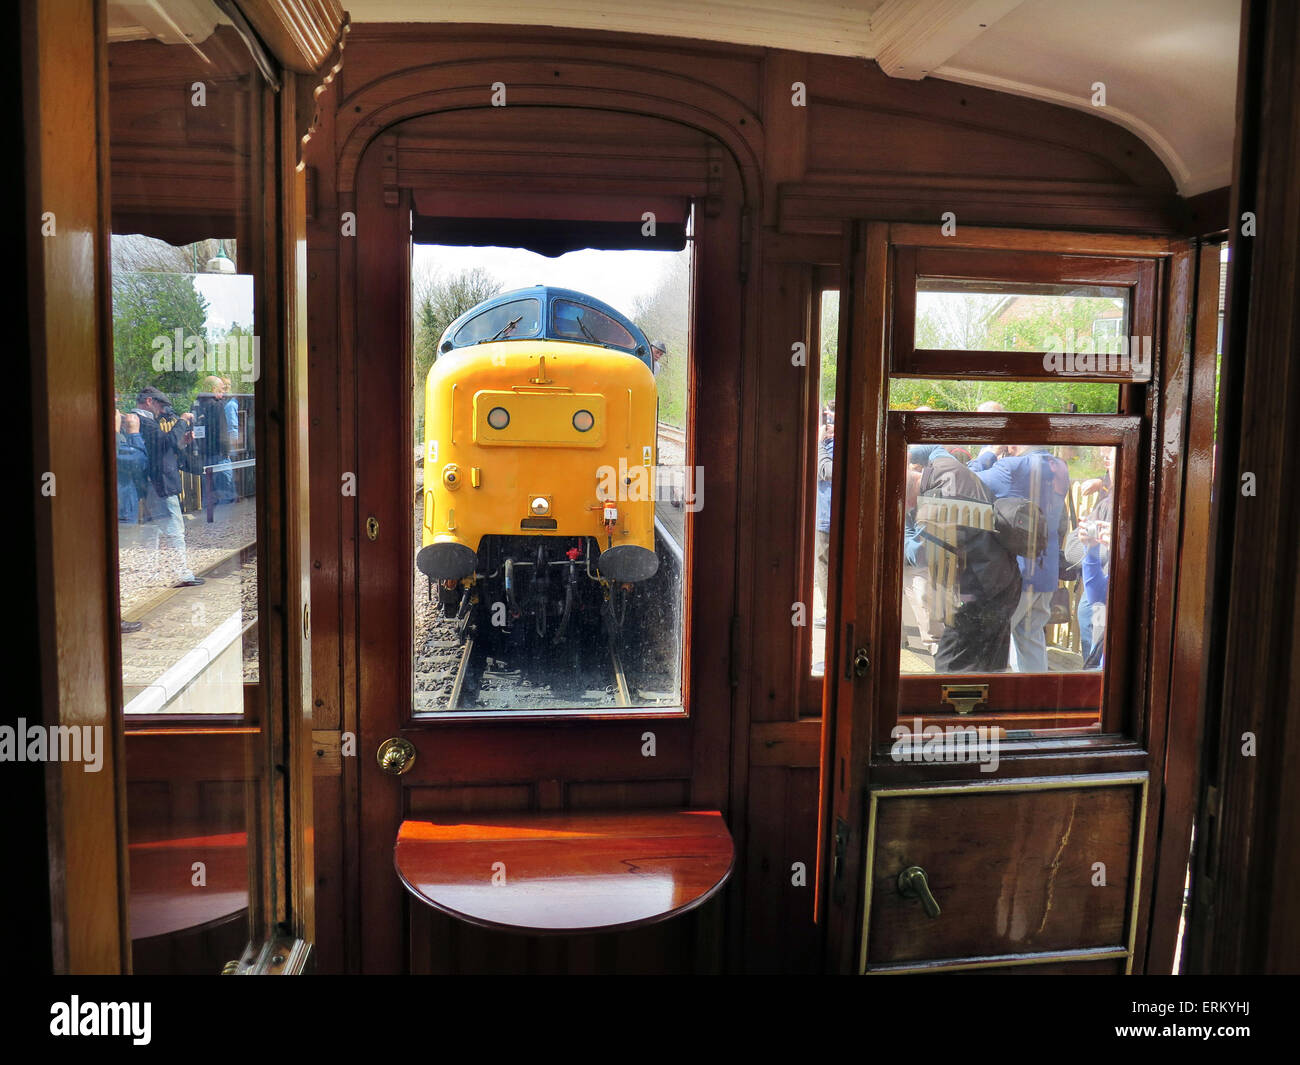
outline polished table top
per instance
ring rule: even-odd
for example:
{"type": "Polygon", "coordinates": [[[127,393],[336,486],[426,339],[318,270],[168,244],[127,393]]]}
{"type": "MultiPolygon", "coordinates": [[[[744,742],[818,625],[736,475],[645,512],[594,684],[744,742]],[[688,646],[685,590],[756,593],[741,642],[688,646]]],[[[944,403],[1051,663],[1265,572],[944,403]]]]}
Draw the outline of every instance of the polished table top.
{"type": "Polygon", "coordinates": [[[196,930],[238,917],[249,905],[249,858],[246,832],[213,833],[203,825],[192,826],[192,832],[178,825],[169,825],[152,832],[138,830],[129,845],[130,881],[130,933],[133,940],[196,930]],[[196,884],[196,862],[203,865],[201,883],[196,884]]]}
{"type": "Polygon", "coordinates": [[[450,815],[402,822],[394,851],[397,874],[412,894],[436,910],[481,927],[534,934],[626,930],[653,924],[694,908],[716,894],[731,873],[735,847],[719,810],[653,810],[647,811],[540,813],[470,817],[450,815]]]}

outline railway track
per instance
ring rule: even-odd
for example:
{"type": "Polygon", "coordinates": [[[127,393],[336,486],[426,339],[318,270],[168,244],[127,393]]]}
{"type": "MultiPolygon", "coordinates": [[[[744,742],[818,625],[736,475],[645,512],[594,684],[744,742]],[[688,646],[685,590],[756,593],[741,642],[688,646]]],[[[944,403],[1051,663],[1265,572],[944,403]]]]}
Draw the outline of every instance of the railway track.
{"type": "Polygon", "coordinates": [[[574,707],[620,708],[633,706],[633,692],[620,657],[612,642],[607,643],[604,652],[591,653],[591,648],[579,648],[573,658],[584,659],[574,670],[574,661],[533,663],[528,669],[488,653],[482,640],[469,633],[463,642],[447,702],[440,712],[484,710],[534,710],[553,709],[564,703],[574,707]]]}

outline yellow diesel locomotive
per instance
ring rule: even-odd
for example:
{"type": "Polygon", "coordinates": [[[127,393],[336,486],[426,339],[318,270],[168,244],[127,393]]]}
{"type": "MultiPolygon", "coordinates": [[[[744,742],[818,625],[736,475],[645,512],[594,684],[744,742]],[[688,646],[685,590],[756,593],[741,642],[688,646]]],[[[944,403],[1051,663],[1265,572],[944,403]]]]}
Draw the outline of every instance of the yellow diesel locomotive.
{"type": "Polygon", "coordinates": [[[574,616],[601,613],[613,620],[616,595],[653,576],[658,567],[654,530],[657,399],[649,341],[637,326],[613,308],[583,293],[545,285],[499,294],[466,312],[445,330],[425,386],[423,534],[415,565],[437,587],[442,610],[468,628],[475,607],[507,611],[510,625],[524,618],[538,635],[562,639],[574,616]]]}

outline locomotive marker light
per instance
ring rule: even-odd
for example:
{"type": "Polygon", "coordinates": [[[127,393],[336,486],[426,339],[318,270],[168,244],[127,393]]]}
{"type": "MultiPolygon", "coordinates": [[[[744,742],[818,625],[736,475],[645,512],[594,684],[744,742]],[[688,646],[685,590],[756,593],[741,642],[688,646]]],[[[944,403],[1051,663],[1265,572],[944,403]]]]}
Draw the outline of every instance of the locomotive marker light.
{"type": "Polygon", "coordinates": [[[590,411],[584,409],[576,412],[573,417],[572,422],[575,429],[579,432],[587,432],[594,426],[594,417],[590,411]]]}
{"type": "Polygon", "coordinates": [[[456,463],[449,463],[444,467],[443,474],[443,480],[444,484],[448,490],[455,490],[459,488],[461,481],[460,472],[456,463]]]}
{"type": "Polygon", "coordinates": [[[510,419],[508,411],[502,407],[494,407],[489,412],[487,416],[487,421],[490,427],[497,430],[503,430],[509,425],[510,419]]]}

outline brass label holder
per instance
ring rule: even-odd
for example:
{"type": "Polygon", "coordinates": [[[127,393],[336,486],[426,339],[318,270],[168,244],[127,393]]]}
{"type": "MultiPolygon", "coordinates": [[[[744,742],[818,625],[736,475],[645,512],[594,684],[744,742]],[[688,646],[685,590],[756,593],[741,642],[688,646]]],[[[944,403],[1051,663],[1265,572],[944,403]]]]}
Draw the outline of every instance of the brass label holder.
{"type": "Polygon", "coordinates": [[[957,714],[969,714],[977,705],[988,702],[989,684],[941,684],[941,701],[952,706],[957,714]]]}

